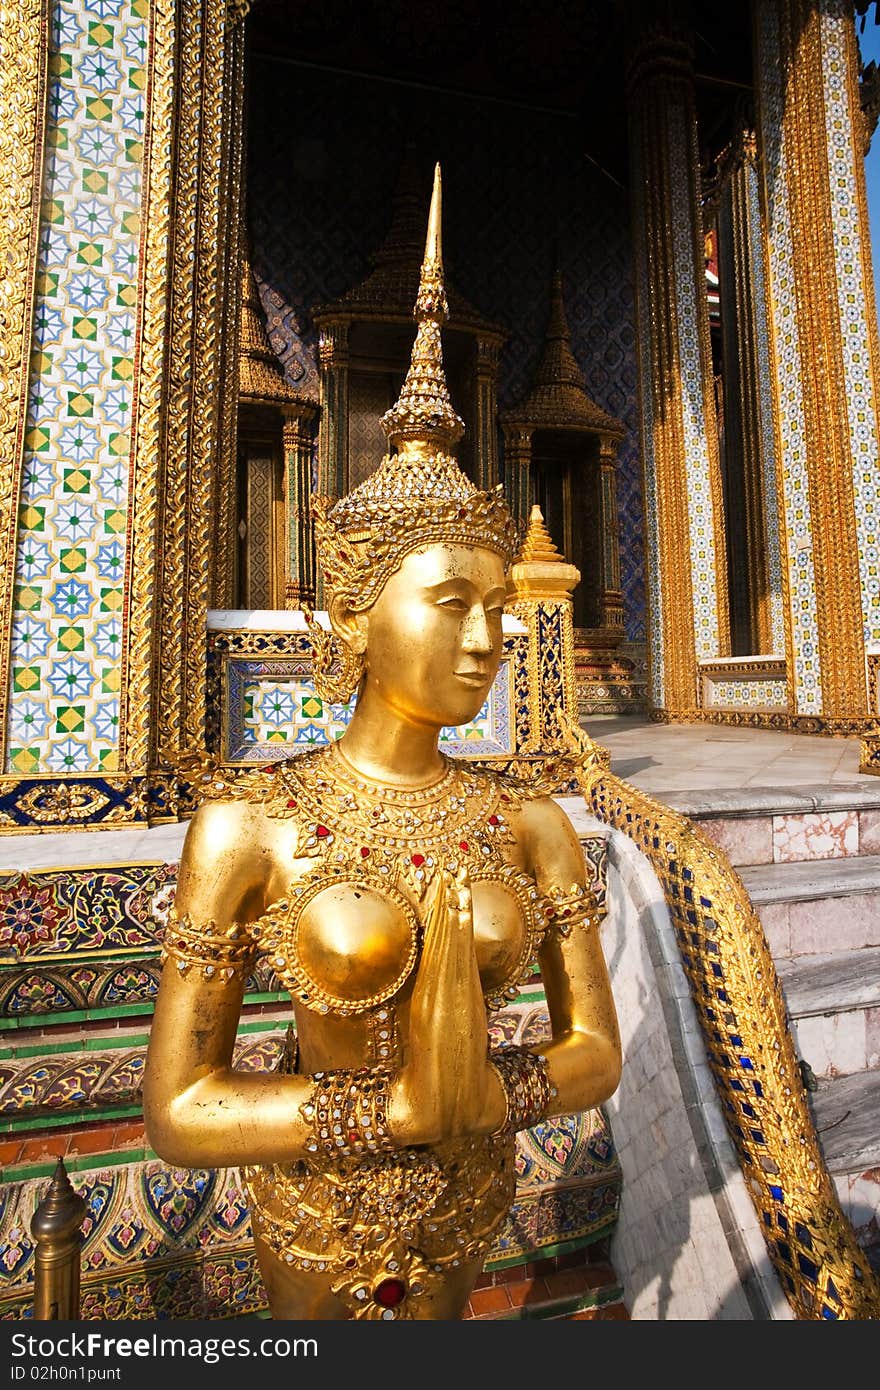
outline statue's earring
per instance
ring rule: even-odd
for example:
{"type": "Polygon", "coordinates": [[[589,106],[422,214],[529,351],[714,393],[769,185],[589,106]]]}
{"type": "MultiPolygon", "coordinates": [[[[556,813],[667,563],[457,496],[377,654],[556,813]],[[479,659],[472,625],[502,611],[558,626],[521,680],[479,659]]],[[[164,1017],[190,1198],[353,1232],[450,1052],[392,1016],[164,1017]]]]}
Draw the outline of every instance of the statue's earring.
{"type": "Polygon", "coordinates": [[[357,653],[331,630],[326,630],[318,623],[310,606],[303,602],[302,607],[313,649],[313,677],[317,693],[332,703],[346,703],[357,690],[365,669],[365,652],[357,653]]]}

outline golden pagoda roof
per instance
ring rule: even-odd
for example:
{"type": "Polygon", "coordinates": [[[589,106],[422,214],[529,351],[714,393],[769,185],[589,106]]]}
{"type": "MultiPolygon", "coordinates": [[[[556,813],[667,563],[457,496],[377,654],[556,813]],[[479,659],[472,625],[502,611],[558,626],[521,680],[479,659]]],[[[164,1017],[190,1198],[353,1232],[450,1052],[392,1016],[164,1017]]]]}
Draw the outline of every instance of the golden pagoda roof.
{"type": "Polygon", "coordinates": [[[238,359],[239,373],[239,401],[281,406],[285,403],[317,405],[317,395],[296,390],[286,381],[282,367],[270,343],[246,237],[242,234],[240,250],[241,298],[238,359]]]}
{"type": "Polygon", "coordinates": [[[526,425],[534,429],[565,429],[622,437],[625,433],[624,426],[593,401],[586,392],[582,373],[573,355],[564,307],[561,272],[557,271],[553,278],[550,313],[542,357],[532,390],[520,403],[499,414],[503,423],[526,425]]]}
{"type": "MultiPolygon", "coordinates": [[[[424,197],[412,152],[407,150],[392,205],[391,225],[382,246],[369,257],[372,269],[366,279],[348,290],[337,300],[315,306],[312,311],[313,322],[319,327],[331,322],[376,321],[409,323],[412,319],[412,307],[418,293],[424,244],[424,197]]],[[[484,316],[446,280],[446,291],[449,308],[449,324],[451,328],[495,338],[501,343],[506,335],[501,327],[484,316]]]]}

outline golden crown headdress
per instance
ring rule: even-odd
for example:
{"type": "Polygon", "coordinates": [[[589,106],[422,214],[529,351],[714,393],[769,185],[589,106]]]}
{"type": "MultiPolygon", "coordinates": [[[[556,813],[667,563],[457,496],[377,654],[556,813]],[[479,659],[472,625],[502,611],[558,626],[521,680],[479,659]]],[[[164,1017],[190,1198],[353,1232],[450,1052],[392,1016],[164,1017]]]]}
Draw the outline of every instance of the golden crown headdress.
{"type": "Polygon", "coordinates": [[[449,452],[463,435],[464,423],[452,407],[443,366],[441,328],[449,315],[443,277],[441,230],[441,174],[436,164],[425,251],[414,315],[418,325],[409,368],[398,402],[381,418],[391,451],[368,479],[339,500],[320,496],[313,500],[316,541],[328,589],[357,612],[368,608],[407,554],[423,545],[441,541],[462,542],[497,552],[509,566],[517,550],[517,529],[500,487],[488,492],[476,489],[449,452]]]}

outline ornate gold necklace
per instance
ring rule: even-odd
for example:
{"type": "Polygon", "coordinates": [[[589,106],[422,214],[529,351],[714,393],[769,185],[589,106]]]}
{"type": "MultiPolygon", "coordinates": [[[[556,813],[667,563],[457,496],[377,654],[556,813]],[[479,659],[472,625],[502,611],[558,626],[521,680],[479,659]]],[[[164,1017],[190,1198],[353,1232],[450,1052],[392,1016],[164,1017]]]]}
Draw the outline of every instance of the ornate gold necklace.
{"type": "Polygon", "coordinates": [[[299,828],[296,857],[319,857],[381,873],[383,865],[403,876],[417,900],[422,900],[438,870],[454,861],[466,862],[475,869],[503,862],[502,848],[515,842],[508,820],[520,802],[514,791],[491,773],[477,774],[444,756],[445,769],[439,779],[423,788],[392,788],[360,777],[335,746],[295,757],[277,768],[281,785],[268,808],[269,814],[290,816],[299,828]]]}

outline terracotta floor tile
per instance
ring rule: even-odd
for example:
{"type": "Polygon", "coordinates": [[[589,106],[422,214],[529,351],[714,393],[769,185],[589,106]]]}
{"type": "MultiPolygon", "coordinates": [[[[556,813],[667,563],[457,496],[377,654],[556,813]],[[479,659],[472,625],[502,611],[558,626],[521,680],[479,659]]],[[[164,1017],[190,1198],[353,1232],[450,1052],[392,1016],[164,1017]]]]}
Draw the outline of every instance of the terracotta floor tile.
{"type": "Polygon", "coordinates": [[[537,1277],[531,1280],[531,1287],[525,1301],[528,1306],[545,1301],[549,1298],[549,1293],[546,1280],[539,1277],[537,1277]]]}
{"type": "Polygon", "coordinates": [[[497,1286],[473,1291],[470,1298],[470,1304],[475,1316],[479,1317],[488,1314],[510,1310],[510,1303],[505,1286],[497,1286]]]}
{"type": "Polygon", "coordinates": [[[144,1126],[142,1120],[133,1120],[117,1126],[113,1133],[113,1149],[123,1148],[134,1142],[143,1143],[145,1139],[144,1126]]]}
{"type": "Polygon", "coordinates": [[[521,1307],[530,1301],[535,1282],[532,1278],[506,1284],[511,1306],[521,1307]]]}
{"type": "Polygon", "coordinates": [[[560,1297],[582,1293],[592,1286],[588,1281],[586,1269],[579,1270],[559,1270],[546,1276],[546,1283],[551,1297],[560,1297]]]}

